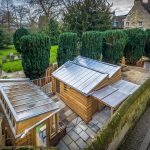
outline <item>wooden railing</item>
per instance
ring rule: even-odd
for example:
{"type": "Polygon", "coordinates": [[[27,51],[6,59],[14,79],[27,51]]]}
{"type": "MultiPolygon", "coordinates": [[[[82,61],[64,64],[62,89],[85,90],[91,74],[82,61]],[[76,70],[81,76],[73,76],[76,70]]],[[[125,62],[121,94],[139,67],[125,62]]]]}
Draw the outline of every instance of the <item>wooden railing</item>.
{"type": "Polygon", "coordinates": [[[49,76],[47,77],[41,78],[33,80],[32,79],[32,83],[39,87],[40,87],[41,90],[48,95],[52,92],[52,87],[51,80],[51,76],[49,76]]]}
{"type": "Polygon", "coordinates": [[[53,65],[46,69],[45,76],[46,77],[51,76],[54,71],[58,68],[57,64],[53,64],[53,65]]]}

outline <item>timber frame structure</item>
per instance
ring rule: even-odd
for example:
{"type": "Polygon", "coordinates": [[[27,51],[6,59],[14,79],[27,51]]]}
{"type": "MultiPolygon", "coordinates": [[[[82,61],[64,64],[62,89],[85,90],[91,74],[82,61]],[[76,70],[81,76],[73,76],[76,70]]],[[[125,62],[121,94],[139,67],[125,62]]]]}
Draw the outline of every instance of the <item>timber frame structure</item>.
{"type": "Polygon", "coordinates": [[[1,112],[5,115],[6,121],[3,121],[2,124],[3,134],[7,135],[5,136],[6,140],[7,140],[6,144],[11,145],[22,146],[26,145],[37,146],[36,129],[40,124],[45,124],[46,126],[46,146],[54,145],[53,140],[61,130],[60,126],[59,125],[59,109],[60,111],[58,104],[51,100],[39,87],[34,84],[28,79],[0,79],[0,103],[1,109],[0,107],[1,112]]]}
{"type": "Polygon", "coordinates": [[[97,111],[101,111],[105,106],[107,106],[111,108],[112,115],[114,112],[124,100],[138,88],[138,86],[134,84],[132,84],[126,81],[121,81],[121,67],[116,65],[109,64],[104,62],[98,61],[83,57],[79,56],[72,61],[69,61],[63,65],[54,72],[52,74],[52,91],[55,95],[57,93],[62,100],[74,111],[87,123],[92,119],[93,113],[94,115],[97,111]],[[129,92],[124,93],[129,87],[129,92]],[[114,84],[118,85],[115,87],[113,87],[113,83],[114,84]],[[120,88],[125,87],[124,91],[120,88]],[[117,86],[120,85],[121,83],[121,86],[117,86]],[[109,86],[112,85],[111,87],[109,86]]]}

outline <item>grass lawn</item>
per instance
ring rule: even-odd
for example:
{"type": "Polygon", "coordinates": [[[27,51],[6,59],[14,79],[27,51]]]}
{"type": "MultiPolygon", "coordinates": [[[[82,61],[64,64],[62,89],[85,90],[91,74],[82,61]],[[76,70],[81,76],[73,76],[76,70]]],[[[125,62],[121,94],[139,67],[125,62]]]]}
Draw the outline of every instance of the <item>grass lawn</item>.
{"type": "MultiPolygon", "coordinates": [[[[22,70],[22,61],[20,60],[18,60],[11,62],[7,59],[7,62],[5,63],[3,63],[3,71],[7,72],[11,72],[20,71],[22,70]]],[[[15,49],[13,45],[10,46],[6,49],[1,49],[0,52],[0,64],[2,64],[2,59],[6,58],[8,54],[9,55],[11,53],[16,54],[17,52],[15,49]]],[[[56,62],[57,54],[57,50],[58,46],[52,46],[50,52],[51,56],[50,54],[50,64],[54,63],[56,62]]]]}

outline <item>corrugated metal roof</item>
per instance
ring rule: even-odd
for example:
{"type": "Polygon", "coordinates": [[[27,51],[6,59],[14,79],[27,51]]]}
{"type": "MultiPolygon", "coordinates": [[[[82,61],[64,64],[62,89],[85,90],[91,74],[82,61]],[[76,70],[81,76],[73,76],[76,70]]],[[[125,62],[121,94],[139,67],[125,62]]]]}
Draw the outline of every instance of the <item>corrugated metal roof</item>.
{"type": "Polygon", "coordinates": [[[139,87],[139,85],[134,84],[130,82],[123,80],[121,80],[119,81],[114,84],[110,86],[108,86],[102,89],[98,90],[94,92],[93,92],[92,96],[96,98],[97,99],[98,99],[105,104],[111,107],[115,108],[124,101],[127,97],[135,92],[139,87]]]}
{"type": "Polygon", "coordinates": [[[79,56],[75,58],[73,62],[82,66],[86,67],[90,69],[92,69],[99,72],[105,73],[109,75],[109,79],[110,78],[120,69],[121,69],[121,67],[116,65],[109,64],[104,62],[91,59],[79,56]]]}
{"type": "Polygon", "coordinates": [[[66,63],[54,72],[53,73],[52,75],[57,79],[68,85],[73,88],[81,92],[86,95],[87,95],[100,83],[106,78],[108,77],[108,74],[98,72],[88,68],[81,66],[70,61],[66,63]]]}
{"type": "Polygon", "coordinates": [[[112,83],[112,87],[116,88],[120,91],[127,94],[132,94],[141,86],[124,80],[121,80],[117,82],[113,84],[112,83]]]}
{"type": "Polygon", "coordinates": [[[15,80],[9,80],[3,81],[5,80],[0,80],[0,90],[5,98],[7,104],[8,102],[10,106],[10,110],[14,113],[14,116],[17,122],[20,121],[22,121],[26,119],[40,115],[44,113],[54,111],[58,109],[59,109],[59,105],[52,100],[39,88],[28,80],[23,79],[21,83],[21,79],[15,80]]]}

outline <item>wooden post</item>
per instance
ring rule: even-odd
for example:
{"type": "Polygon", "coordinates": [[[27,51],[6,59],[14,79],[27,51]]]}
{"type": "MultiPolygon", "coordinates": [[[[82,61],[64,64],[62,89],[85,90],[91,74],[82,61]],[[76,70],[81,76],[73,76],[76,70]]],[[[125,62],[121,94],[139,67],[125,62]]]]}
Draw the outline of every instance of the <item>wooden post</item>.
{"type": "Polygon", "coordinates": [[[57,112],[55,115],[55,121],[56,125],[55,123],[56,130],[56,133],[58,133],[59,127],[59,114],[57,112]]]}
{"type": "Polygon", "coordinates": [[[111,107],[111,117],[114,113],[114,111],[115,111],[113,107],[111,107]]]}
{"type": "Polygon", "coordinates": [[[32,129],[33,136],[32,134],[33,138],[32,136],[32,144],[33,146],[37,146],[37,143],[36,139],[37,141],[36,132],[36,127],[32,129]]]}
{"type": "Polygon", "coordinates": [[[46,121],[46,144],[47,148],[50,147],[50,122],[48,118],[46,121]]]}

